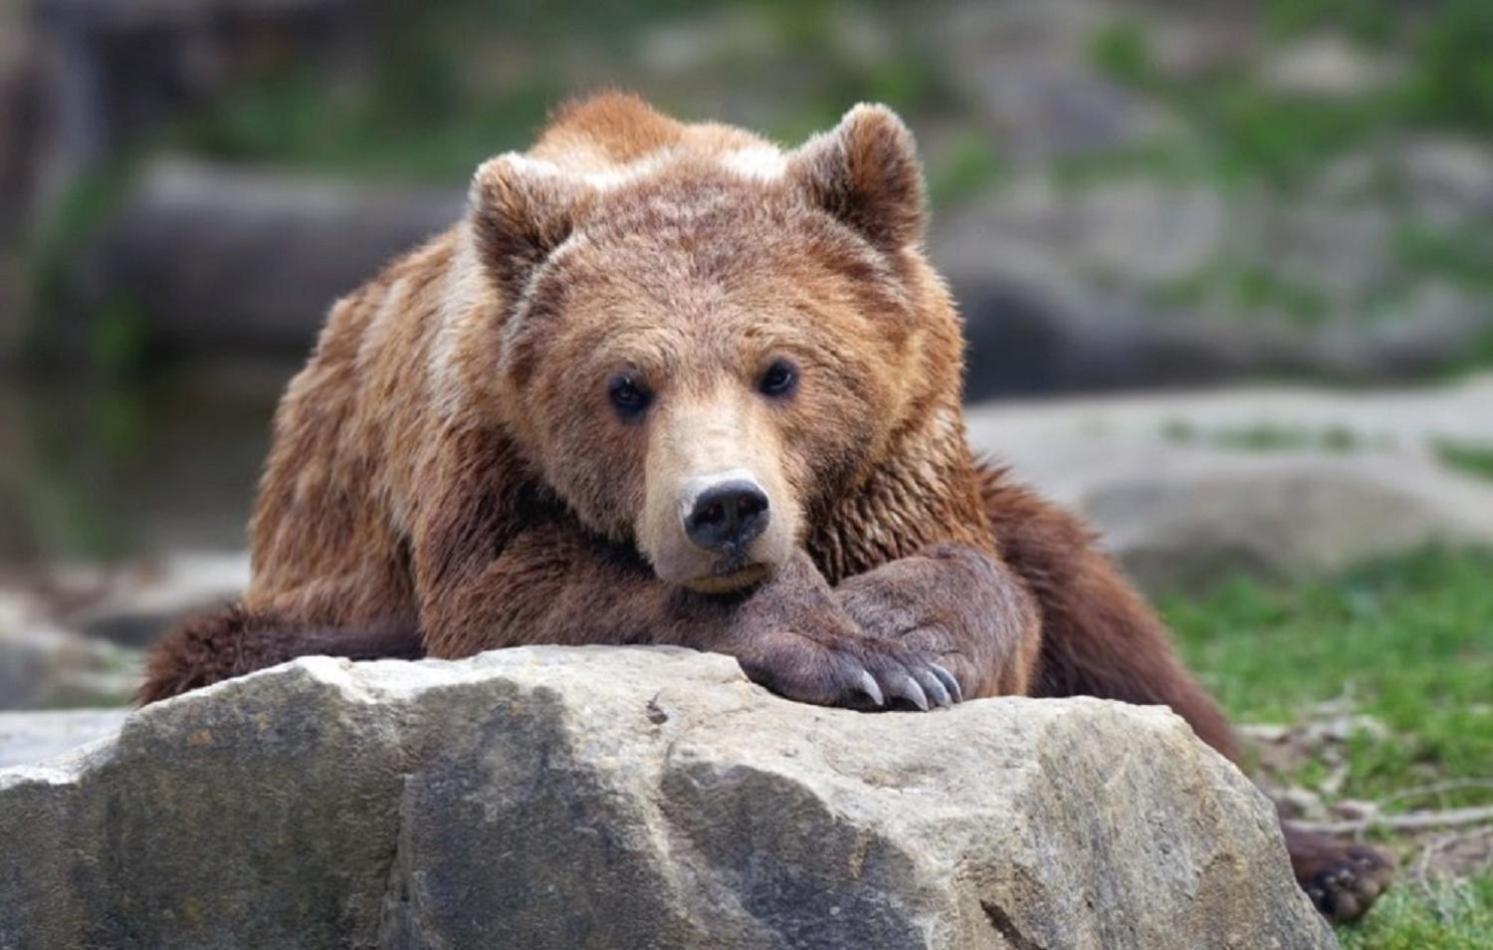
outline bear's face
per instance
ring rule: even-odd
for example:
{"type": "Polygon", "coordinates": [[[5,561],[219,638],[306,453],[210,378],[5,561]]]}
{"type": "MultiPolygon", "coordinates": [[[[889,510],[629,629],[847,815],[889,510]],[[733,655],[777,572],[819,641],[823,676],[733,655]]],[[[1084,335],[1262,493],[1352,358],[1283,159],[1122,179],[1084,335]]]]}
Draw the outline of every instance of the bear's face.
{"type": "Polygon", "coordinates": [[[905,411],[903,385],[923,329],[899,268],[903,246],[918,239],[921,192],[905,129],[884,111],[859,109],[835,131],[784,157],[773,175],[744,174],[711,157],[683,156],[651,174],[606,183],[513,157],[495,160],[478,173],[478,236],[510,307],[499,328],[497,361],[512,431],[549,486],[594,530],[634,542],[664,581],[709,593],[754,583],[790,556],[815,512],[863,473],[905,411]]]}

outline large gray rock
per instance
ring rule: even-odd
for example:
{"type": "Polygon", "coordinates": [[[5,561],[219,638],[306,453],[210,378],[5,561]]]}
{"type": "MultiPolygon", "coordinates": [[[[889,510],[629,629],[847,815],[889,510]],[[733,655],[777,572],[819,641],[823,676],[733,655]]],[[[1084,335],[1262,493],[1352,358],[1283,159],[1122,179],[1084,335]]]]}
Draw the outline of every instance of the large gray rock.
{"type": "Polygon", "coordinates": [[[972,407],[966,414],[973,447],[1011,466],[1016,477],[1092,520],[1106,546],[1145,588],[1162,590],[1209,581],[1238,569],[1289,576],[1338,570],[1357,562],[1434,542],[1493,545],[1493,483],[1447,466],[1438,450],[1446,445],[1493,446],[1493,375],[1452,386],[1420,390],[1330,391],[1293,388],[1253,388],[972,407]]]}
{"type": "Polygon", "coordinates": [[[69,759],[0,773],[0,946],[370,946],[1261,947],[1331,947],[1334,939],[1292,880],[1270,802],[1168,711],[1096,701],[973,701],[946,713],[869,715],[790,704],[747,682],[730,658],[671,649],[519,648],[457,662],[351,664],[312,658],[156,706],[130,718],[118,737],[69,759]]]}

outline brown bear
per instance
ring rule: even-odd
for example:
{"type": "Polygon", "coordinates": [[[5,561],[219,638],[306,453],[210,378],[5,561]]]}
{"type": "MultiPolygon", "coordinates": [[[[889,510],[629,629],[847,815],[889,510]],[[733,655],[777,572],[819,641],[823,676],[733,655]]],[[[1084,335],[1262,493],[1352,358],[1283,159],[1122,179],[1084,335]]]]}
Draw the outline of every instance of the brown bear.
{"type": "MultiPolygon", "coordinates": [[[[240,606],[180,627],[154,649],[140,699],[147,703],[304,654],[461,657],[519,643],[676,644],[733,655],[751,679],[792,700],[865,709],[927,709],[974,697],[1087,695],[1172,707],[1225,756],[1237,753],[1226,721],[1176,660],[1161,623],[1100,552],[1085,525],[971,456],[962,423],[962,327],[948,293],[920,250],[925,216],[921,171],[908,130],[883,106],[857,106],[833,129],[788,152],[735,127],[681,124],[628,95],[607,94],[561,108],[528,153],[500,155],[476,171],[466,218],[335,305],[308,366],[292,381],[275,418],[274,441],[251,522],[253,580],[240,606]]],[[[1389,863],[1378,853],[1287,828],[1286,839],[1298,877],[1322,911],[1339,920],[1361,915],[1388,881],[1389,863]]]]}

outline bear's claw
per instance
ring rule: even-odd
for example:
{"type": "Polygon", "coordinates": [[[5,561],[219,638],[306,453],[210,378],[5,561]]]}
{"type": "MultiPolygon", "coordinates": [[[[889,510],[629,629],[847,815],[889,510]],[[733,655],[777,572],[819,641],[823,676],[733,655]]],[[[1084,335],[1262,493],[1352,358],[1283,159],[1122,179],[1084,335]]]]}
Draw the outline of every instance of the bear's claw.
{"type": "Polygon", "coordinates": [[[919,670],[914,674],[922,687],[924,692],[935,705],[941,708],[949,708],[953,703],[952,697],[940,678],[930,669],[919,670]]]}
{"type": "Polygon", "coordinates": [[[869,672],[862,670],[860,677],[860,689],[870,700],[874,706],[880,707],[885,705],[885,698],[874,677],[869,672]]]}
{"type": "Polygon", "coordinates": [[[962,700],[962,691],[955,677],[923,653],[897,649],[893,652],[870,651],[851,660],[862,667],[863,677],[869,677],[880,688],[874,693],[868,689],[862,690],[874,700],[884,698],[884,702],[875,702],[877,708],[892,704],[904,709],[912,708],[926,712],[934,707],[947,708],[962,700]]]}
{"type": "Polygon", "coordinates": [[[930,707],[928,697],[915,678],[910,674],[905,673],[893,679],[888,692],[892,697],[905,700],[922,711],[927,711],[930,707]]]}
{"type": "Polygon", "coordinates": [[[946,708],[962,700],[963,692],[956,678],[928,652],[909,649],[894,641],[857,637],[815,637],[769,632],[736,657],[747,677],[785,698],[814,704],[865,710],[946,708]]]}
{"type": "Polygon", "coordinates": [[[930,668],[945,688],[953,703],[963,702],[962,690],[958,681],[948,670],[936,663],[930,663],[930,668]]]}

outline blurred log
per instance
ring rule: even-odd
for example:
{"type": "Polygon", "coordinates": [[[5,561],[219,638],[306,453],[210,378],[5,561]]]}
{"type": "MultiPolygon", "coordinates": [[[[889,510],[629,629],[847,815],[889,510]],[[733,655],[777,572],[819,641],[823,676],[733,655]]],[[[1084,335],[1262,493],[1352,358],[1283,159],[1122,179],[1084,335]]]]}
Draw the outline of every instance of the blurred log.
{"type": "Polygon", "coordinates": [[[454,223],[464,211],[463,190],[345,183],[169,160],[153,165],[89,254],[84,300],[127,300],[147,321],[151,341],[175,351],[300,352],[309,346],[330,303],[372,276],[385,261],[454,223]]]}

